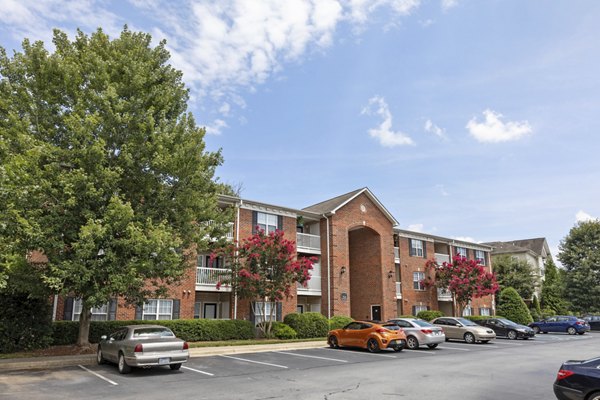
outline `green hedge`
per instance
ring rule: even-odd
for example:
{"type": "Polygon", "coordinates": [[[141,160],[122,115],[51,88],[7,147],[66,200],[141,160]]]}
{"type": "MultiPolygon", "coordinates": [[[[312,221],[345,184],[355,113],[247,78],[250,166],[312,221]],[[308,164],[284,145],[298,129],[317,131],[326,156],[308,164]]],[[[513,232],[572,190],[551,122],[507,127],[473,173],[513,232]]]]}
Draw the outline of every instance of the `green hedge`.
{"type": "Polygon", "coordinates": [[[417,314],[417,318],[422,319],[426,321],[430,321],[436,318],[444,316],[444,313],[440,311],[436,310],[428,310],[424,311],[421,311],[417,314]]]}
{"type": "Polygon", "coordinates": [[[345,316],[333,316],[329,321],[329,329],[331,330],[340,329],[347,325],[348,324],[353,321],[353,319],[349,317],[345,316]]]}
{"type": "Polygon", "coordinates": [[[51,344],[52,333],[51,308],[49,302],[45,299],[30,298],[28,294],[22,293],[0,294],[0,353],[8,353],[46,347],[51,344]]]}
{"type": "MultiPolygon", "coordinates": [[[[211,320],[203,319],[181,320],[174,320],[144,321],[139,320],[129,321],[92,321],[90,324],[90,330],[89,339],[91,343],[95,343],[99,342],[102,335],[107,335],[113,332],[119,328],[127,325],[148,324],[156,324],[168,327],[174,332],[176,336],[189,342],[204,341],[214,341],[254,339],[255,336],[253,324],[249,321],[239,320],[211,320]]],[[[79,322],[75,321],[58,321],[53,323],[53,345],[66,345],[76,343],[79,329],[79,322]]]]}
{"type": "Polygon", "coordinates": [[[296,331],[286,324],[281,322],[273,322],[272,331],[272,335],[278,339],[284,340],[289,339],[296,339],[297,335],[296,331]]]}
{"type": "Polygon", "coordinates": [[[493,316],[464,316],[463,318],[470,320],[475,322],[491,318],[502,318],[506,319],[505,317],[497,315],[493,316]]]}
{"type": "Polygon", "coordinates": [[[314,338],[327,336],[329,325],[326,317],[319,313],[315,312],[308,312],[303,314],[293,313],[286,315],[283,322],[292,328],[297,334],[299,338],[314,338]]]}

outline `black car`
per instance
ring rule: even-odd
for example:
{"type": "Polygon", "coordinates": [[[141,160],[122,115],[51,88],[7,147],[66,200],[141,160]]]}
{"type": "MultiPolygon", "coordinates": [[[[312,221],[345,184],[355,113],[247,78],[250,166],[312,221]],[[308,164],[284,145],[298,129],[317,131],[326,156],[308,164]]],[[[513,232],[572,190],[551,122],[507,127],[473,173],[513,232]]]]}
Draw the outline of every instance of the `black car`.
{"type": "Polygon", "coordinates": [[[560,400],[600,400],[600,357],[582,361],[568,361],[562,364],[553,386],[556,397],[560,400]]]}
{"type": "Polygon", "coordinates": [[[586,321],[590,326],[590,329],[596,331],[600,330],[600,316],[598,315],[587,315],[581,318],[586,321]]]}
{"type": "Polygon", "coordinates": [[[526,339],[533,338],[535,335],[534,330],[526,326],[521,325],[507,319],[501,318],[489,318],[484,320],[474,321],[481,325],[490,328],[495,332],[497,336],[507,337],[509,339],[518,339],[516,338],[526,339]]]}

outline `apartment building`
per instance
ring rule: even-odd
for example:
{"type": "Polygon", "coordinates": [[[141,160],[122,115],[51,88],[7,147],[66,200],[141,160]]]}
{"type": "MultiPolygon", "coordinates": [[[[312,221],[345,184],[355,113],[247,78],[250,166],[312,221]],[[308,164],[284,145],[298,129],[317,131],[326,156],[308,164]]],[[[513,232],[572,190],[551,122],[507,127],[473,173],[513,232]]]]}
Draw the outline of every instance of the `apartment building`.
{"type": "MultiPolygon", "coordinates": [[[[267,316],[271,307],[275,307],[276,319],[280,320],[287,314],[295,312],[319,312],[328,317],[342,315],[360,319],[384,320],[406,314],[415,314],[422,310],[441,310],[447,315],[454,315],[452,296],[446,291],[423,287],[421,281],[425,276],[425,262],[433,257],[440,262],[449,261],[456,253],[479,261],[491,269],[490,246],[446,238],[395,228],[399,223],[368,188],[362,188],[302,209],[296,209],[229,196],[220,196],[220,207],[233,207],[236,220],[231,224],[227,239],[240,241],[251,236],[257,226],[267,231],[282,230],[286,238],[296,241],[298,256],[312,256],[317,258],[307,287],[298,286],[291,297],[279,303],[267,305],[267,316]]],[[[209,254],[198,254],[196,265],[191,267],[180,284],[171,288],[169,298],[151,299],[142,307],[127,306],[122,300],[114,300],[92,311],[92,320],[205,318],[210,319],[246,319],[257,323],[265,319],[259,302],[235,297],[229,288],[216,286],[219,273],[227,271],[227,266],[219,259],[209,263],[209,254]]],[[[56,319],[78,319],[81,306],[80,300],[70,298],[56,298],[54,306],[56,319]]],[[[464,313],[473,315],[489,315],[494,313],[493,297],[475,299],[464,313]]]]}

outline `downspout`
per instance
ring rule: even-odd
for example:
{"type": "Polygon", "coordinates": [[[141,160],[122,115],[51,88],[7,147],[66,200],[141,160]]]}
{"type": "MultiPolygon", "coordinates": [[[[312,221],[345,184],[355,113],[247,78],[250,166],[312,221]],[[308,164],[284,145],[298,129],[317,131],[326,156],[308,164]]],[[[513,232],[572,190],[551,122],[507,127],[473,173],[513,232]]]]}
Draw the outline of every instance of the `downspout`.
{"type": "MultiPolygon", "coordinates": [[[[236,257],[238,254],[237,246],[239,245],[240,217],[240,208],[243,203],[244,202],[241,198],[239,202],[237,205],[237,209],[236,228],[236,238],[235,236],[236,244],[236,257]]],[[[236,320],[237,318],[237,311],[238,299],[237,292],[235,292],[234,295],[234,318],[232,319],[236,320]]]]}
{"type": "Polygon", "coordinates": [[[329,220],[325,213],[323,216],[326,220],[326,232],[327,238],[326,236],[327,250],[327,294],[328,320],[332,319],[331,318],[331,279],[330,256],[330,243],[329,224],[329,220]]]}

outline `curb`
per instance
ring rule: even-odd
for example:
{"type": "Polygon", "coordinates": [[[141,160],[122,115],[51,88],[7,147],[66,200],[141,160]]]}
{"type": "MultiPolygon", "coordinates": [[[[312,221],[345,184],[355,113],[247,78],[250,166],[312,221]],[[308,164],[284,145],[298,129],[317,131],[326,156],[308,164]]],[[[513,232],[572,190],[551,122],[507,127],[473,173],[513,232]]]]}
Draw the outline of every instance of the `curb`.
{"type": "MultiPolygon", "coordinates": [[[[86,354],[88,355],[68,356],[42,357],[15,359],[6,359],[0,360],[0,371],[36,370],[74,366],[81,365],[88,366],[96,364],[96,354],[86,354]]],[[[205,357],[219,355],[238,354],[277,351],[293,350],[317,348],[321,348],[327,345],[326,341],[312,341],[310,342],[284,343],[278,344],[208,347],[189,348],[190,358],[205,357]]]]}

